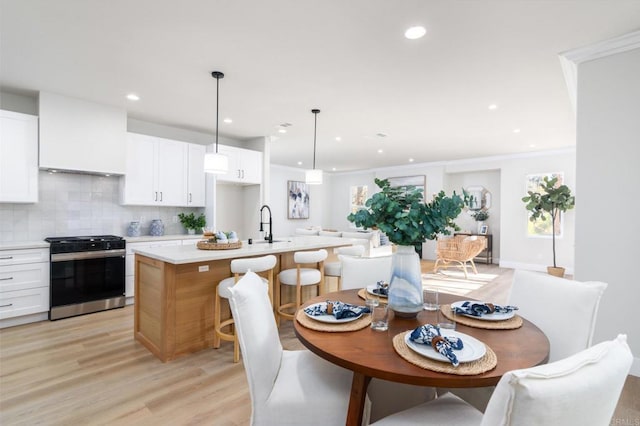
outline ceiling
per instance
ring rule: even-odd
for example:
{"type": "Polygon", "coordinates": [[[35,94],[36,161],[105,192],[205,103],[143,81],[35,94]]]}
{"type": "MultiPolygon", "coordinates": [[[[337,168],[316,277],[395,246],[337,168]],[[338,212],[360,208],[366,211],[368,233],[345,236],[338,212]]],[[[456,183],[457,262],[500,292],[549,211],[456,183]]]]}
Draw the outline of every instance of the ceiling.
{"type": "Polygon", "coordinates": [[[575,118],[557,54],[640,29],[640,1],[610,0],[493,0],[320,0],[181,0],[0,0],[0,83],[4,91],[35,96],[39,89],[124,108],[132,118],[214,134],[216,85],[210,73],[218,69],[226,74],[220,82],[220,134],[242,140],[273,135],[272,163],[309,169],[313,156],[314,117],[310,109],[318,107],[316,166],[330,172],[405,165],[412,159],[417,163],[555,149],[575,145],[575,118]],[[413,24],[427,27],[426,37],[408,41],[402,33],[413,24]],[[137,93],[141,99],[135,103],[124,98],[127,93],[137,93]],[[282,123],[290,123],[286,134],[277,132],[282,123]],[[221,122],[229,116],[233,123],[221,122]]]}

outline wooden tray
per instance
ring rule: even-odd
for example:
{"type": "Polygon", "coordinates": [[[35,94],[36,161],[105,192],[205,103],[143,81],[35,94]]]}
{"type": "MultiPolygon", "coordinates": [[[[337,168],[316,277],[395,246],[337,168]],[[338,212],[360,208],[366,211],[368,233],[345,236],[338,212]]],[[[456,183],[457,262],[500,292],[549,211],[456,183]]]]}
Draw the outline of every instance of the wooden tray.
{"type": "Polygon", "coordinates": [[[242,242],[240,241],[233,243],[213,243],[206,240],[202,240],[197,242],[197,248],[203,250],[220,250],[237,249],[242,247],[242,242]]]}

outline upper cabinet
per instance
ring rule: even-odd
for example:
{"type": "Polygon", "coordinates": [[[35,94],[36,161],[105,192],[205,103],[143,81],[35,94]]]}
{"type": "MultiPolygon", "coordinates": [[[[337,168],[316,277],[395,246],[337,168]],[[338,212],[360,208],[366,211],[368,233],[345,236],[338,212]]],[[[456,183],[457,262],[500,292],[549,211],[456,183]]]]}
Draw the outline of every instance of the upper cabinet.
{"type": "Polygon", "coordinates": [[[126,164],[126,174],[121,179],[121,203],[131,205],[150,205],[196,207],[204,206],[204,185],[205,179],[203,167],[203,162],[205,147],[167,139],[132,133],[128,133],[126,164]]]}
{"type": "Polygon", "coordinates": [[[38,201],[38,118],[30,115],[0,110],[0,202],[27,203],[34,203],[38,201]]]}
{"type": "Polygon", "coordinates": [[[219,146],[219,152],[229,157],[229,170],[226,174],[217,176],[218,182],[229,182],[245,184],[261,184],[262,180],[262,152],[227,146],[219,146]]]}
{"type": "Polygon", "coordinates": [[[124,174],[126,166],[126,111],[123,109],[94,103],[80,99],[40,91],[39,100],[40,134],[39,143],[39,167],[45,169],[53,169],[103,174],[124,174]]]}

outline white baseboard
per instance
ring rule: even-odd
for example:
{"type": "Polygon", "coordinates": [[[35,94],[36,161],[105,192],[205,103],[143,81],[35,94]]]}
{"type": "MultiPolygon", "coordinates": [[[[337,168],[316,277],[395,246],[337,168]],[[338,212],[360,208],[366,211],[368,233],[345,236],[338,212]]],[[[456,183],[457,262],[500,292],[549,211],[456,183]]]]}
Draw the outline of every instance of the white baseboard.
{"type": "Polygon", "coordinates": [[[0,329],[20,325],[42,321],[48,320],[48,312],[43,312],[45,313],[40,313],[22,316],[0,320],[0,329]]]}
{"type": "Polygon", "coordinates": [[[640,358],[636,357],[635,357],[629,374],[636,377],[640,377],[640,358]]]}
{"type": "MultiPolygon", "coordinates": [[[[500,260],[499,265],[501,268],[518,269],[541,272],[547,272],[547,265],[533,264],[524,263],[520,262],[505,260],[500,260]]],[[[574,268],[566,268],[565,273],[568,275],[574,275],[574,268]]]]}

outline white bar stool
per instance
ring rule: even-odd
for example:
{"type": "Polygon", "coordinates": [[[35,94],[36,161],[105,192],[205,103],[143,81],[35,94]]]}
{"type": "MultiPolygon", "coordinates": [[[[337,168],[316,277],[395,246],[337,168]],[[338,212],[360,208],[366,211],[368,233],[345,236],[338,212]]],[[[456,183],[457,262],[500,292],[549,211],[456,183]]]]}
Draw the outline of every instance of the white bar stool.
{"type": "Polygon", "coordinates": [[[239,362],[239,346],[237,337],[234,329],[232,328],[230,333],[223,332],[222,329],[228,327],[233,327],[234,323],[233,317],[221,322],[221,298],[229,299],[231,296],[230,288],[240,279],[240,277],[250,271],[257,273],[263,272],[267,272],[268,279],[261,277],[263,281],[268,287],[269,298],[273,304],[273,270],[277,262],[276,256],[268,255],[263,257],[234,259],[230,264],[231,271],[234,275],[221,281],[216,288],[216,292],[214,304],[214,337],[213,348],[219,348],[222,340],[234,342],[234,363],[239,362]]]}
{"type": "MultiPolygon", "coordinates": [[[[334,262],[325,262],[324,267],[324,273],[325,277],[333,277],[337,278],[337,290],[340,291],[342,284],[342,261],[336,261],[334,262]]],[[[335,253],[340,256],[362,257],[365,251],[365,247],[359,244],[354,246],[340,247],[335,249],[335,253]]]]}
{"type": "Polygon", "coordinates": [[[294,259],[297,268],[286,269],[280,272],[277,277],[275,297],[276,315],[277,324],[280,325],[280,317],[289,320],[294,320],[295,313],[284,312],[285,309],[295,308],[296,312],[302,303],[301,296],[301,286],[318,285],[318,294],[323,294],[324,278],[324,261],[328,255],[327,250],[321,249],[317,251],[294,252],[294,259]],[[282,285],[296,286],[296,294],[295,301],[281,305],[281,297],[282,285]]]}

